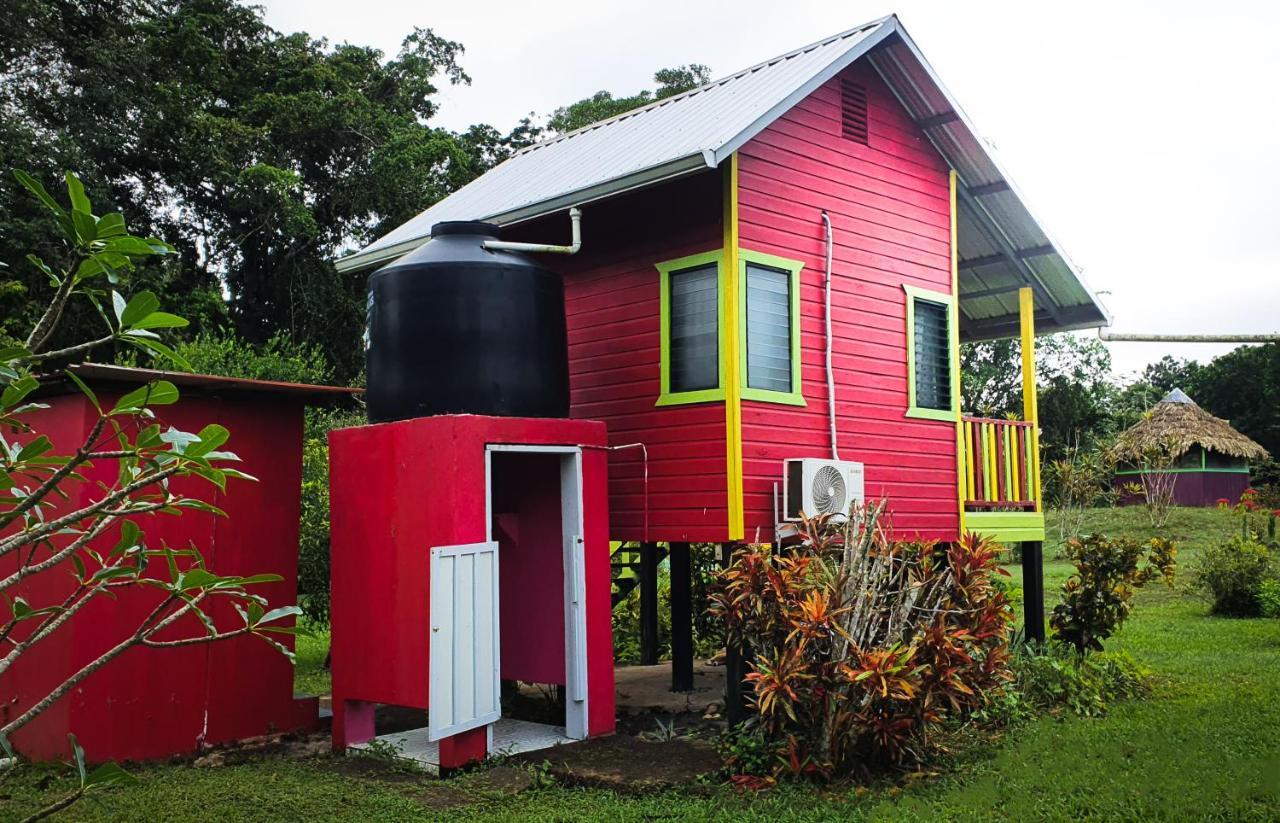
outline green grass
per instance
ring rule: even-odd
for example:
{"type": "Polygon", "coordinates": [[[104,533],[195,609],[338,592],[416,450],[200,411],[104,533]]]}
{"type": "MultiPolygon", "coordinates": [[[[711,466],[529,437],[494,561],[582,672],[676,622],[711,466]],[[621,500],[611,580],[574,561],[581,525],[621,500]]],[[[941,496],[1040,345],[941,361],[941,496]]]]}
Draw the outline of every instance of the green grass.
{"type": "MultiPolygon", "coordinates": [[[[1134,615],[1108,647],[1126,650],[1156,671],[1159,678],[1152,698],[1115,705],[1104,719],[1041,718],[1007,735],[1001,742],[965,752],[946,762],[940,776],[857,790],[793,786],[750,798],[720,788],[625,797],[594,789],[551,787],[509,794],[491,788],[481,773],[443,782],[376,769],[354,769],[349,761],[328,757],[299,760],[266,757],[236,766],[206,769],[169,765],[139,769],[140,784],[106,794],[107,810],[86,804],[75,808],[74,819],[219,820],[656,820],[969,820],[973,819],[1268,820],[1280,819],[1280,620],[1225,620],[1206,616],[1206,604],[1184,591],[1156,585],[1139,592],[1134,615]]],[[[1182,564],[1207,544],[1239,528],[1239,518],[1216,511],[1177,511],[1167,530],[1183,541],[1182,564]]],[[[1143,538],[1152,534],[1141,509],[1091,512],[1089,529],[1143,538]]],[[[31,809],[38,781],[48,772],[25,775],[0,790],[14,795],[9,807],[0,802],[0,819],[31,809]]],[[[1047,586],[1055,592],[1070,568],[1052,559],[1057,547],[1047,545],[1047,586]]],[[[69,784],[59,777],[40,794],[46,798],[69,784]]]]}
{"type": "Polygon", "coordinates": [[[329,646],[329,636],[326,628],[304,624],[303,630],[311,633],[296,635],[294,689],[295,693],[304,694],[327,695],[330,690],[330,672],[324,665],[329,646]]]}

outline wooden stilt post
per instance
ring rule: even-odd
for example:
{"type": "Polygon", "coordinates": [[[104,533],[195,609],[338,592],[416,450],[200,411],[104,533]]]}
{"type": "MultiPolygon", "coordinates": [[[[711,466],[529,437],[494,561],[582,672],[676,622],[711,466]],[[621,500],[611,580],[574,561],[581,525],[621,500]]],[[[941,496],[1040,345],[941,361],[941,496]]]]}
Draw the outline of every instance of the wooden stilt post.
{"type": "MultiPolygon", "coordinates": [[[[746,674],[746,662],[744,658],[743,650],[732,644],[726,644],[725,675],[725,703],[724,716],[730,726],[737,726],[748,718],[743,687],[746,674]]],[[[730,566],[733,544],[724,544],[720,546],[722,568],[730,566]]]]}
{"type": "Polygon", "coordinates": [[[684,692],[693,690],[693,672],[694,666],[691,563],[690,546],[687,542],[672,542],[669,551],[670,579],[671,655],[672,661],[672,692],[684,692]]]}
{"type": "Polygon", "coordinates": [[[1025,634],[1027,641],[1045,642],[1045,605],[1043,575],[1043,543],[1039,541],[1023,541],[1021,545],[1021,557],[1023,573],[1024,616],[1025,634]]]}
{"type": "Polygon", "coordinates": [[[659,630],[657,577],[658,557],[657,543],[641,543],[640,552],[639,584],[640,590],[640,665],[653,665],[659,662],[658,638],[659,630]]]}

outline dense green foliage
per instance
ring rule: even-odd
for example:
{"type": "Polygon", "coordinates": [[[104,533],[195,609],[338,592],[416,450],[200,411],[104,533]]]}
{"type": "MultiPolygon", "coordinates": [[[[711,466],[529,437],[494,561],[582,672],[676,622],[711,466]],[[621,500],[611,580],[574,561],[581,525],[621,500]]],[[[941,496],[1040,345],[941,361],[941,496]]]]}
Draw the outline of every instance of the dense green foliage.
{"type": "MultiPolygon", "coordinates": [[[[431,127],[438,84],[469,82],[458,62],[463,47],[424,28],[412,32],[390,61],[375,49],[279,33],[265,25],[260,9],[227,0],[123,0],[117,3],[63,3],[52,0],[16,0],[0,8],[0,165],[26,167],[45,180],[62,167],[79,168],[91,194],[118,203],[130,223],[173,244],[180,253],[139,273],[140,281],[203,330],[231,321],[239,336],[260,344],[282,330],[316,343],[339,379],[349,379],[360,367],[359,331],[363,320],[363,277],[340,277],[330,262],[338,253],[388,230],[475,176],[507,150],[501,141],[475,139],[431,127]]],[[[40,277],[21,257],[31,249],[48,256],[47,218],[19,198],[13,186],[0,186],[0,260],[10,266],[0,287],[4,332],[31,323],[31,289],[40,277]]],[[[74,337],[95,320],[81,306],[64,332],[74,337]]]]}
{"type": "Polygon", "coordinates": [[[1028,706],[1042,711],[1065,712],[1081,716],[1100,716],[1116,701],[1140,697],[1149,693],[1151,686],[1150,670],[1138,664],[1128,653],[1108,653],[1080,655],[1066,644],[1053,643],[1037,648],[1024,646],[1013,657],[1011,665],[1016,677],[1013,690],[1028,706]]]}
{"type": "Polygon", "coordinates": [[[1204,551],[1192,569],[1194,584],[1211,598],[1211,610],[1216,614],[1247,617],[1261,614],[1263,606],[1263,584],[1276,581],[1280,574],[1275,551],[1252,536],[1234,535],[1230,539],[1217,543],[1204,551]]]}
{"type": "Polygon", "coordinates": [[[1162,580],[1171,586],[1175,576],[1177,548],[1168,538],[1153,537],[1145,545],[1128,538],[1109,538],[1098,532],[1087,537],[1068,540],[1062,555],[1075,565],[1075,572],[1063,585],[1062,602],[1055,606],[1049,619],[1056,639],[1074,646],[1079,654],[1103,650],[1102,642],[1114,634],[1130,614],[1135,590],[1154,580],[1162,580]]]}

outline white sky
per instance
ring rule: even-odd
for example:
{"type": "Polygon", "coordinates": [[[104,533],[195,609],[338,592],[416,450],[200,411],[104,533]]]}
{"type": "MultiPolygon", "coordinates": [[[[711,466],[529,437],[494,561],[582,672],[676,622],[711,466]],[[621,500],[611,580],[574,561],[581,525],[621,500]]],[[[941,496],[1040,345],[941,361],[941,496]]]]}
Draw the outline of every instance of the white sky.
{"type": "MultiPolygon", "coordinates": [[[[602,89],[625,95],[650,86],[655,69],[693,62],[708,64],[716,77],[894,11],[983,135],[993,144],[1033,208],[1113,312],[1115,331],[1185,333],[1280,331],[1280,119],[1276,85],[1280,77],[1280,4],[1257,2],[1081,2],[1062,3],[905,0],[881,2],[647,0],[643,3],[507,0],[458,2],[259,0],[276,29],[379,47],[391,56],[415,24],[462,43],[471,86],[442,89],[439,125],[458,130],[482,121],[505,131],[531,110],[541,115],[602,89]]],[[[1167,353],[1206,360],[1231,346],[1110,343],[1117,373],[1126,374],[1167,353]]]]}

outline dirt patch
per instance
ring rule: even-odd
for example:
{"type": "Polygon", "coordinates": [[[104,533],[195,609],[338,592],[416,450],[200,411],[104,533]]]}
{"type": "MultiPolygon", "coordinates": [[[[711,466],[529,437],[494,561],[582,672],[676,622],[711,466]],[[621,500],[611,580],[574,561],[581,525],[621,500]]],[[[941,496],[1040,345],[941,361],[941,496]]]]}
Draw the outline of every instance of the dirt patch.
{"type": "Polygon", "coordinates": [[[547,763],[552,777],[562,784],[603,788],[625,793],[636,793],[670,788],[695,786],[699,775],[715,771],[720,767],[720,759],[707,741],[685,738],[661,742],[648,742],[625,734],[556,746],[551,749],[515,756],[515,760],[535,765],[547,763]]]}

